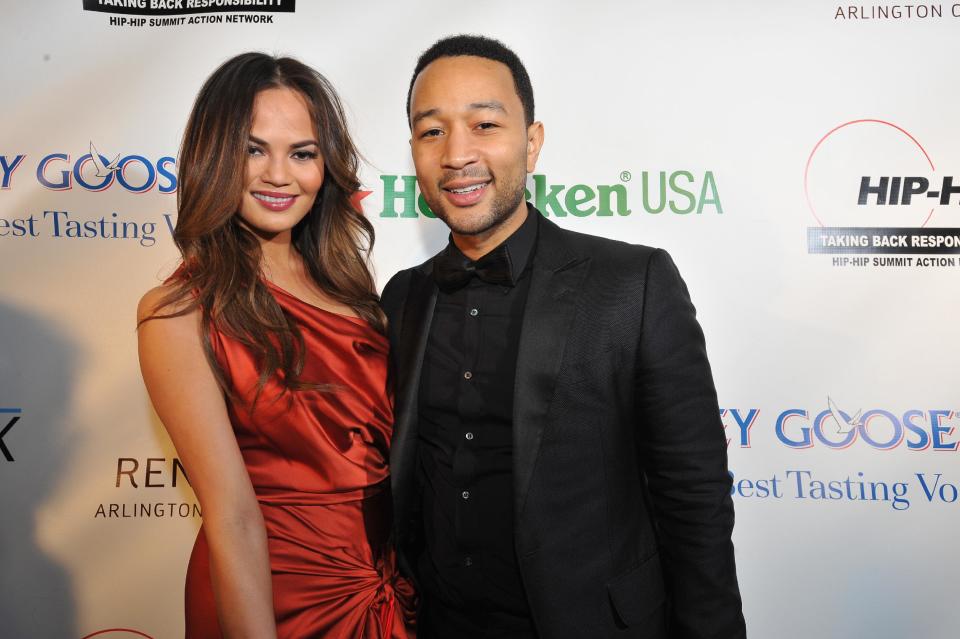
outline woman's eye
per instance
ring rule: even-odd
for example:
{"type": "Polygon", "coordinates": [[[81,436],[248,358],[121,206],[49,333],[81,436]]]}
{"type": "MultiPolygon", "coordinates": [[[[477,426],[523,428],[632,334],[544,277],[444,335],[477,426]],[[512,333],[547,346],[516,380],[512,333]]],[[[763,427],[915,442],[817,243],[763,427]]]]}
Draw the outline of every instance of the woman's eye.
{"type": "Polygon", "coordinates": [[[293,154],[294,159],[301,160],[313,160],[318,157],[318,153],[314,151],[298,151],[293,154]]]}
{"type": "Polygon", "coordinates": [[[252,146],[248,146],[248,155],[258,155],[262,154],[262,152],[260,148],[255,146],[250,145],[252,146]]]}

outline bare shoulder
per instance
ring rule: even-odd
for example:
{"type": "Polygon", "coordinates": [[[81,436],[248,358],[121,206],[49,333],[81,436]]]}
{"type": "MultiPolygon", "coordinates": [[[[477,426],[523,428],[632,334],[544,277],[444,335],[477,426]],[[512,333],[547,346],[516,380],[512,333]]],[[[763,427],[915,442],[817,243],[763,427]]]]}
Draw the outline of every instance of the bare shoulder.
{"type": "MultiPolygon", "coordinates": [[[[190,300],[186,298],[174,300],[168,304],[164,304],[176,290],[175,286],[168,284],[163,284],[147,291],[139,301],[137,309],[137,320],[138,324],[147,320],[157,314],[164,315],[171,313],[177,313],[189,307],[190,300]]],[[[184,317],[193,317],[190,322],[195,322],[200,309],[195,309],[177,318],[162,318],[174,320],[184,317]]]]}
{"type": "Polygon", "coordinates": [[[140,298],[137,310],[138,337],[141,357],[153,355],[156,347],[164,351],[168,349],[185,350],[192,355],[200,352],[201,337],[200,332],[200,310],[195,308],[185,313],[171,317],[162,316],[186,310],[189,306],[189,299],[176,300],[168,304],[164,304],[176,290],[173,285],[165,284],[151,289],[140,298]]]}
{"type": "Polygon", "coordinates": [[[201,312],[198,308],[188,309],[189,300],[176,300],[171,303],[166,303],[177,289],[168,283],[148,290],[140,300],[137,311],[138,323],[137,331],[139,360],[144,380],[159,414],[169,430],[174,423],[165,418],[166,397],[190,392],[201,398],[203,389],[210,391],[210,398],[219,398],[220,393],[213,379],[204,349],[201,326],[201,312]],[[178,315],[167,316],[181,311],[188,311],[178,315]]]}

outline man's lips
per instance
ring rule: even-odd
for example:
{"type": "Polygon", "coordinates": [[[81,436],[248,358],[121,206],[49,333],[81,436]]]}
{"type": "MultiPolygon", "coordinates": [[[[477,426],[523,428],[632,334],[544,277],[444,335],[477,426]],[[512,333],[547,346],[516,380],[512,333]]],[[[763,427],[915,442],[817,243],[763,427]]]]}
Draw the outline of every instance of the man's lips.
{"type": "Polygon", "coordinates": [[[446,183],[441,188],[447,200],[452,204],[456,206],[470,206],[477,203],[483,196],[491,180],[479,181],[469,181],[459,180],[446,183]]]}
{"type": "Polygon", "coordinates": [[[269,210],[278,212],[286,210],[292,206],[297,196],[290,194],[278,192],[260,191],[252,192],[252,196],[263,206],[269,210]]]}

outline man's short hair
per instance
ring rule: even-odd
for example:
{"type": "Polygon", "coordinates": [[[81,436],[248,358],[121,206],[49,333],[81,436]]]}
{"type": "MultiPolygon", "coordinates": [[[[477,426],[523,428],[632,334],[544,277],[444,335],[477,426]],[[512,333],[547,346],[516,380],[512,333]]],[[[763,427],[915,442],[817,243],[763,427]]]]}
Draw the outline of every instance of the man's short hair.
{"type": "Polygon", "coordinates": [[[499,62],[507,66],[511,73],[517,93],[523,107],[527,127],[534,122],[534,99],[532,86],[527,71],[517,55],[499,40],[477,35],[462,34],[444,38],[438,41],[420,55],[409,84],[406,106],[407,118],[409,124],[412,92],[415,81],[420,73],[432,62],[442,57],[474,56],[499,62]]]}

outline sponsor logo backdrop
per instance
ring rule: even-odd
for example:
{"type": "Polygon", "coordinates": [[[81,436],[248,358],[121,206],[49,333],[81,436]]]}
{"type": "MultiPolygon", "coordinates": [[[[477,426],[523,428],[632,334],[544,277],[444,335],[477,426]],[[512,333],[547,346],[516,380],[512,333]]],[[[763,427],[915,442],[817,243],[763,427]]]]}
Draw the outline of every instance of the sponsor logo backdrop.
{"type": "Polygon", "coordinates": [[[478,30],[512,44],[529,67],[547,137],[541,161],[528,183],[531,200],[564,227],[671,250],[688,283],[705,330],[726,426],[737,511],[736,548],[750,636],[781,639],[817,637],[953,637],[960,619],[950,587],[960,567],[952,547],[960,519],[960,345],[954,324],[960,308],[960,144],[951,61],[957,59],[960,4],[839,6],[822,0],[801,3],[615,2],[491,2],[461,9],[439,1],[415,3],[199,2],[120,3],[72,0],[40,3],[4,1],[2,34],[6,52],[0,143],[0,483],[4,561],[0,614],[9,637],[181,636],[183,571],[202,514],[175,452],[149,405],[137,367],[134,313],[140,295],[172,271],[178,260],[169,232],[176,219],[176,148],[193,98],[204,78],[225,58],[250,48],[294,55],[322,70],[340,90],[365,157],[363,206],[379,233],[374,259],[379,282],[441,248],[447,234],[419,196],[408,150],[403,102],[415,57],[438,36],[478,30]]]}

